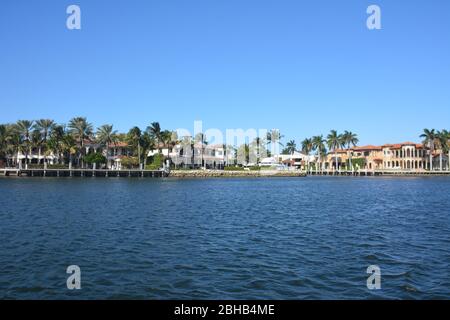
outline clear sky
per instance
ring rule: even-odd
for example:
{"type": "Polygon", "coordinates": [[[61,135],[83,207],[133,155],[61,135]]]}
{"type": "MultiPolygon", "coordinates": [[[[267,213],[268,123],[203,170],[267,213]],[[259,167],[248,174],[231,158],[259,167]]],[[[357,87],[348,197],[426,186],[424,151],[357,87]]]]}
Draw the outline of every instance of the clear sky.
{"type": "Polygon", "coordinates": [[[145,128],[150,122],[159,121],[163,128],[173,129],[182,128],[192,129],[194,120],[202,120],[205,128],[279,128],[287,139],[295,139],[298,143],[306,137],[322,133],[326,135],[330,129],[350,130],[359,134],[361,144],[378,144],[411,140],[416,141],[423,128],[450,129],[450,0],[327,0],[126,0],[44,0],[40,1],[2,0],[0,4],[0,123],[13,122],[19,119],[51,118],[66,123],[72,116],[85,116],[97,126],[110,122],[122,132],[135,125],[145,128]],[[382,11],[382,30],[369,31],[366,27],[366,10],[369,4],[378,4],[382,11]],[[66,29],[66,7],[71,4],[80,5],[82,14],[82,30],[66,29]]]}

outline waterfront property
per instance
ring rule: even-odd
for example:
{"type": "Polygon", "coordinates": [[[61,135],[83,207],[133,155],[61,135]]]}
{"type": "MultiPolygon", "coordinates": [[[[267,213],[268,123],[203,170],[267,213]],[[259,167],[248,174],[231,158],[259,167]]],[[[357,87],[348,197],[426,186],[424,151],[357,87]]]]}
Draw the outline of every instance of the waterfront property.
{"type": "MultiPolygon", "coordinates": [[[[421,172],[420,171],[430,170],[431,166],[430,161],[430,150],[423,145],[411,142],[394,144],[387,144],[380,146],[375,146],[371,145],[344,149],[338,149],[332,152],[328,153],[324,165],[324,170],[392,170],[403,171],[408,170],[421,172]]],[[[448,157],[439,150],[433,152],[432,158],[433,160],[433,168],[440,168],[440,159],[442,159],[442,168],[448,168],[448,157]]]]}
{"type": "MultiPolygon", "coordinates": [[[[162,154],[168,154],[168,157],[175,168],[182,168],[186,167],[193,168],[199,168],[201,167],[209,169],[222,169],[233,162],[234,154],[222,144],[203,144],[198,142],[193,144],[177,144],[170,150],[166,149],[162,150],[162,154]]],[[[148,155],[153,155],[156,151],[148,155]]]]}

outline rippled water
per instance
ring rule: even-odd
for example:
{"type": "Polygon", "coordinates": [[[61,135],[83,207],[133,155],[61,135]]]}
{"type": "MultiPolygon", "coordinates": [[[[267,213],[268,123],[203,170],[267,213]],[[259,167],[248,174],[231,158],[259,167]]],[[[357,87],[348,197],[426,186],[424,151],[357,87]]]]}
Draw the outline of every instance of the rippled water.
{"type": "Polygon", "coordinates": [[[80,179],[0,178],[0,298],[66,299],[109,298],[154,299],[312,299],[379,298],[398,299],[450,298],[450,179],[445,177],[419,178],[392,178],[311,177],[305,178],[231,179],[184,180],[170,179],[155,180],[86,178],[80,179]],[[69,291],[66,287],[66,267],[74,264],[80,266],[82,272],[81,291],[69,291]],[[368,291],[366,270],[369,265],[380,265],[382,276],[382,290],[368,291]]]}

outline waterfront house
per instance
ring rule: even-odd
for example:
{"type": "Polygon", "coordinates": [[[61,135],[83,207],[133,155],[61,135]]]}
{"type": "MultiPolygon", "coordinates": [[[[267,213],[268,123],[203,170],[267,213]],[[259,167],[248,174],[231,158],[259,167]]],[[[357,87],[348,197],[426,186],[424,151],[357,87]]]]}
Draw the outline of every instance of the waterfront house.
{"type": "Polygon", "coordinates": [[[349,160],[352,159],[354,169],[371,170],[414,170],[418,171],[430,169],[429,158],[429,150],[421,144],[409,142],[394,144],[387,144],[380,146],[375,146],[371,145],[338,150],[328,153],[325,165],[326,169],[336,170],[336,154],[338,159],[338,169],[349,169],[349,160]]]}
{"type": "Polygon", "coordinates": [[[227,164],[231,164],[234,159],[233,153],[222,144],[208,144],[197,143],[193,144],[176,144],[171,150],[165,149],[155,150],[148,154],[150,156],[160,152],[167,157],[167,154],[171,162],[174,167],[199,168],[204,167],[210,169],[223,169],[227,164]]]}

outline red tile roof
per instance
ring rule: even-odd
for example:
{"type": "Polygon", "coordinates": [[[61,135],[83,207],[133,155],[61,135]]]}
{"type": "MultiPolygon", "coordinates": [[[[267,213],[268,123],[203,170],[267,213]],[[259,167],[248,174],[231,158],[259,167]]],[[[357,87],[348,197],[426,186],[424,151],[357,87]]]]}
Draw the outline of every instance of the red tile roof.
{"type": "Polygon", "coordinates": [[[107,147],[112,148],[123,147],[127,147],[129,146],[128,143],[124,142],[118,142],[114,143],[109,144],[109,146],[107,147]]]}

